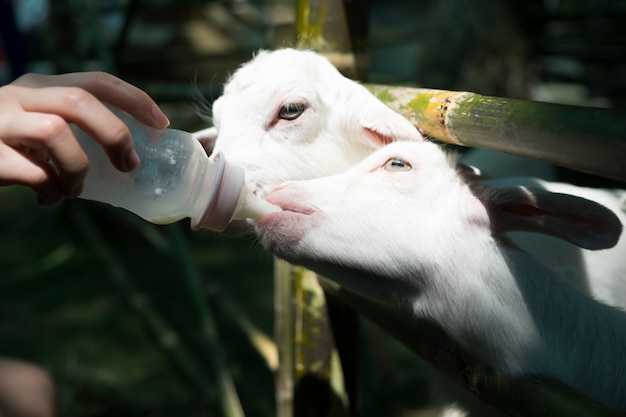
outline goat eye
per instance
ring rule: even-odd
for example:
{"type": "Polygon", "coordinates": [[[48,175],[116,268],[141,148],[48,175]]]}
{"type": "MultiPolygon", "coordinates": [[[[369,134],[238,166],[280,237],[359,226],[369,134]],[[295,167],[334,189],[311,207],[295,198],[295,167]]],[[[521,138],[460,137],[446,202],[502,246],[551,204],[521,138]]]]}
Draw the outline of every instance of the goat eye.
{"type": "Polygon", "coordinates": [[[385,163],[384,168],[385,170],[394,171],[409,171],[413,168],[412,167],[408,162],[402,159],[398,158],[391,158],[385,163]]]}
{"type": "Polygon", "coordinates": [[[293,120],[297,118],[304,112],[305,108],[304,103],[285,103],[279,111],[278,116],[280,119],[289,120],[293,120]]]}

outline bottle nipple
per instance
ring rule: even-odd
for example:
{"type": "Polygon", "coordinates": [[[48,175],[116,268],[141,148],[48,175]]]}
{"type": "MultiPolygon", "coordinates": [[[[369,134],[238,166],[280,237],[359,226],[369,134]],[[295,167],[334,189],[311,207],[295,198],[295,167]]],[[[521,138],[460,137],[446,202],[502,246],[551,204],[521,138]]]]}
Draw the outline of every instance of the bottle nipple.
{"type": "Polygon", "coordinates": [[[240,199],[240,203],[232,219],[243,219],[248,218],[254,220],[258,220],[265,215],[281,211],[282,209],[274,204],[270,203],[256,195],[249,189],[245,188],[240,199]]]}
{"type": "Polygon", "coordinates": [[[220,151],[215,156],[213,162],[217,168],[215,174],[212,190],[206,207],[202,216],[197,219],[192,219],[191,227],[193,231],[204,228],[216,231],[223,231],[233,219],[243,219],[248,218],[257,220],[264,215],[282,210],[255,195],[245,186],[245,172],[242,167],[228,162],[220,151]]]}

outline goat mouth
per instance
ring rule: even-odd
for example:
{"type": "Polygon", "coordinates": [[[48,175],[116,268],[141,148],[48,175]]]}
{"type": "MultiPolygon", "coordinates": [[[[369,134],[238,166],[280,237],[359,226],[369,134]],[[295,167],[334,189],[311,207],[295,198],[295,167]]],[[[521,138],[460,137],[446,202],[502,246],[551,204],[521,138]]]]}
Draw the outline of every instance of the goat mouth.
{"type": "Polygon", "coordinates": [[[314,213],[315,209],[311,207],[300,206],[298,205],[292,204],[278,203],[277,205],[282,208],[284,212],[290,212],[298,214],[309,215],[314,213]]]}
{"type": "Polygon", "coordinates": [[[299,214],[308,215],[312,214],[316,211],[314,207],[302,205],[297,203],[290,199],[285,199],[270,194],[266,199],[266,201],[279,207],[285,212],[289,212],[299,214]]]}
{"type": "Polygon", "coordinates": [[[268,214],[259,219],[256,226],[256,231],[266,249],[280,257],[288,256],[291,251],[300,241],[319,221],[318,211],[314,207],[298,204],[270,196],[267,201],[281,208],[281,211],[268,214]]]}
{"type": "Polygon", "coordinates": [[[300,230],[303,225],[308,224],[315,218],[314,213],[317,211],[313,208],[284,202],[273,201],[267,200],[282,209],[282,211],[267,214],[257,221],[257,226],[266,231],[271,230],[282,230],[286,234],[290,234],[295,230],[300,230]],[[285,230],[290,230],[289,232],[285,232],[285,230]]]}
{"type": "Polygon", "coordinates": [[[314,208],[310,207],[301,206],[293,204],[278,204],[272,201],[272,204],[275,204],[283,210],[275,213],[278,217],[291,216],[309,216],[317,211],[314,208]]]}

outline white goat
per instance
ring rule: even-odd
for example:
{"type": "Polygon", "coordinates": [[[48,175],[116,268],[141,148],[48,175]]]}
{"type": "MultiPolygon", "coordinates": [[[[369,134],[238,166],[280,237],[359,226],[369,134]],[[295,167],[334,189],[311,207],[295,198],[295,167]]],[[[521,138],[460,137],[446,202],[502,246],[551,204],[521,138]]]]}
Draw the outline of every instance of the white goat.
{"type": "Polygon", "coordinates": [[[344,77],[322,56],[310,51],[283,49],[272,52],[260,51],[254,59],[237,70],[225,86],[223,95],[214,102],[212,112],[214,127],[195,133],[196,137],[209,143],[214,142],[214,151],[222,151],[228,159],[246,168],[246,182],[257,194],[265,195],[276,185],[289,180],[314,178],[338,173],[348,165],[355,165],[374,150],[395,140],[423,140],[421,134],[404,118],[387,107],[362,86],[344,77]]]}
{"type": "MultiPolygon", "coordinates": [[[[315,178],[338,173],[359,162],[372,152],[390,142],[405,140],[421,143],[423,139],[417,130],[405,119],[388,108],[359,84],[344,77],[322,56],[310,51],[284,49],[271,52],[261,51],[256,57],[236,71],[225,86],[223,95],[215,101],[212,114],[214,127],[196,133],[197,137],[206,143],[207,150],[223,151],[228,159],[246,168],[246,182],[257,194],[264,196],[274,187],[286,181],[315,178]]],[[[590,252],[549,236],[516,232],[513,238],[547,264],[558,268],[559,273],[571,283],[608,303],[626,307],[626,283],[624,263],[626,256],[626,239],[610,251],[590,252]]],[[[602,203],[610,207],[621,216],[618,196],[577,188],[567,193],[596,193],[590,199],[603,198],[602,203]]],[[[531,182],[536,186],[552,188],[566,186],[523,179],[524,183],[531,182]]],[[[240,232],[243,225],[230,227],[230,233],[240,232]]],[[[491,164],[480,167],[489,170],[494,163],[491,159],[491,164]]],[[[509,159],[505,166],[512,167],[509,159]]]]}
{"type": "Polygon", "coordinates": [[[524,187],[470,187],[437,145],[427,142],[390,144],[343,174],[319,179],[285,183],[268,195],[267,200],[282,207],[284,211],[266,215],[258,221],[257,230],[263,246],[277,256],[307,267],[352,289],[407,305],[414,317],[434,322],[482,362],[507,375],[537,375],[554,378],[617,410],[626,412],[626,385],[623,380],[626,362],[626,313],[596,301],[569,285],[504,235],[513,229],[551,235],[589,249],[607,248],[617,243],[622,229],[619,219],[609,210],[588,200],[524,187]]]}
{"type": "MultiPolygon", "coordinates": [[[[224,87],[223,95],[214,102],[212,115],[214,126],[194,134],[211,150],[224,152],[228,159],[245,167],[247,185],[263,197],[274,187],[286,181],[314,178],[338,173],[360,161],[373,151],[390,142],[404,140],[421,142],[423,138],[411,123],[387,107],[359,84],[342,76],[324,57],[311,51],[283,49],[272,52],[262,51],[235,72],[224,87]]],[[[570,244],[543,236],[517,232],[512,238],[547,264],[556,267],[576,286],[611,304],[626,307],[626,239],[610,252],[585,252],[570,244]]],[[[599,201],[622,216],[623,190],[611,193],[570,186],[566,192],[599,201]]],[[[566,186],[527,179],[507,180],[507,182],[532,183],[537,186],[553,189],[566,186]]],[[[487,164],[478,168],[489,170],[489,166],[503,168],[493,157],[488,161],[480,156],[472,160],[487,164]]],[[[248,226],[239,223],[230,228],[231,234],[239,233],[248,226]]],[[[504,157],[508,161],[506,165],[520,167],[518,158],[504,157]]]]}

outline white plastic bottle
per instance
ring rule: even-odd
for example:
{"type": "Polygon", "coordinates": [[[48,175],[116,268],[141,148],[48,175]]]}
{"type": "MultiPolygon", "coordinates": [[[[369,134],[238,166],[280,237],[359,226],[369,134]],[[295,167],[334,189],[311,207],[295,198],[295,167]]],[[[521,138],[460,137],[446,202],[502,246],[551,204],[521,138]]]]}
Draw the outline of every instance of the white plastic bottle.
{"type": "Polygon", "coordinates": [[[154,130],[142,124],[123,111],[109,107],[129,128],[140,160],[139,166],[130,173],[123,173],[114,168],[102,147],[76,126],[72,124],[72,130],[89,159],[89,169],[80,198],[102,202],[126,209],[155,224],[169,224],[187,217],[191,218],[191,227],[195,230],[203,228],[222,232],[233,219],[255,219],[281,209],[261,199],[244,186],[244,169],[228,162],[220,152],[209,158],[200,143],[189,133],[174,129],[154,130]]]}

